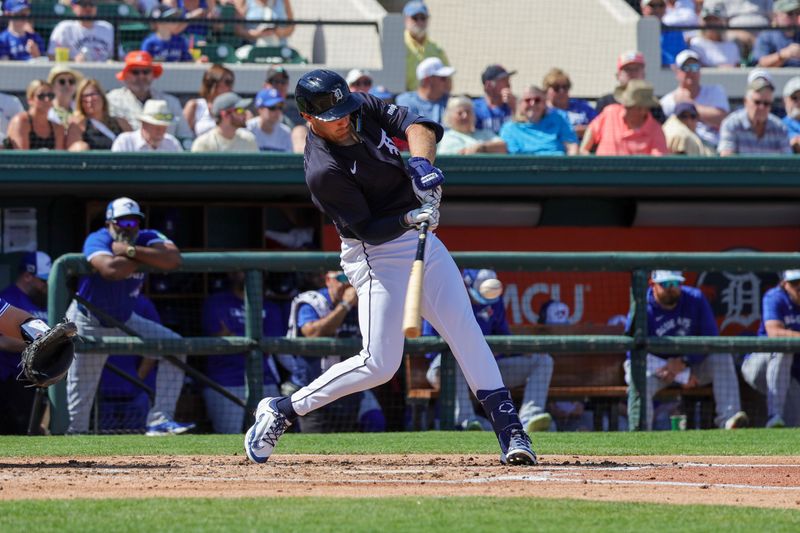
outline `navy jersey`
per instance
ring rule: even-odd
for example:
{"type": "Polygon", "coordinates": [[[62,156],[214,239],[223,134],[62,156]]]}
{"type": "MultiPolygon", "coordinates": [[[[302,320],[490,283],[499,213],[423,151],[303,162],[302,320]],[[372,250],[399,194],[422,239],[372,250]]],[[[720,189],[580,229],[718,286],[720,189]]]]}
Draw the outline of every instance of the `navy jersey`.
{"type": "Polygon", "coordinates": [[[314,204],[324,213],[332,219],[340,235],[346,238],[358,238],[352,230],[353,226],[371,220],[393,217],[398,217],[397,227],[393,235],[386,235],[381,242],[386,242],[408,230],[399,224],[399,216],[420,206],[399,151],[392,141],[392,137],[406,138],[405,131],[412,124],[417,123],[426,125],[435,131],[437,142],[442,138],[443,130],[440,125],[430,120],[411,113],[405,108],[386,103],[371,95],[354,95],[365,100],[360,109],[361,119],[360,143],[348,146],[332,144],[317,136],[309,129],[305,151],[305,169],[306,179],[314,204]]]}
{"type": "MultiPolygon", "coordinates": [[[[82,277],[79,284],[78,294],[110,315],[124,323],[130,318],[146,274],[140,272],[134,272],[127,279],[115,281],[105,279],[99,273],[95,272],[90,275],[82,277]]],[[[98,255],[113,255],[112,249],[113,239],[106,226],[90,234],[84,242],[83,253],[88,261],[98,255]]],[[[150,229],[142,229],[138,234],[135,245],[148,246],[158,243],[172,242],[158,231],[150,229]]]]}
{"type": "MultiPolygon", "coordinates": [[[[214,294],[208,297],[203,306],[203,330],[206,335],[215,336],[226,330],[228,335],[245,336],[245,304],[243,299],[238,297],[233,291],[225,290],[214,294]]],[[[243,386],[245,381],[246,354],[235,354],[215,355],[207,357],[207,375],[223,386],[243,386]]],[[[284,336],[286,332],[286,324],[283,320],[280,308],[274,302],[264,301],[262,312],[262,335],[267,336],[284,336]]],[[[270,354],[263,354],[263,381],[266,385],[279,383],[279,378],[273,374],[269,360],[270,354]]]]}
{"type": "MultiPolygon", "coordinates": [[[[682,285],[681,292],[677,305],[671,310],[665,309],[655,301],[652,286],[647,291],[647,307],[648,331],[649,335],[658,337],[669,336],[719,336],[719,331],[710,305],[699,289],[682,285]]],[[[705,354],[685,354],[692,364],[699,363],[705,358],[705,354]]],[[[655,354],[665,358],[677,357],[673,354],[655,354]]],[[[631,328],[632,315],[628,320],[627,330],[631,328]]]]}
{"type": "Polygon", "coordinates": [[[154,61],[167,62],[181,62],[192,61],[193,59],[190,53],[187,39],[181,35],[172,35],[168,41],[163,40],[157,33],[152,33],[141,43],[141,49],[150,53],[154,61]]]}

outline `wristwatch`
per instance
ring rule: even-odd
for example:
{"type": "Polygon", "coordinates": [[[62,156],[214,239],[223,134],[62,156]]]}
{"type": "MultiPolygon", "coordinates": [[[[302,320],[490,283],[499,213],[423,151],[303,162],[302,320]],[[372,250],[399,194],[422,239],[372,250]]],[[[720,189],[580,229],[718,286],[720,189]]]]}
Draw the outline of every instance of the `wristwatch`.
{"type": "Polygon", "coordinates": [[[134,245],[130,245],[126,248],[125,253],[125,255],[129,258],[135,258],[136,254],[136,249],[134,245]]]}

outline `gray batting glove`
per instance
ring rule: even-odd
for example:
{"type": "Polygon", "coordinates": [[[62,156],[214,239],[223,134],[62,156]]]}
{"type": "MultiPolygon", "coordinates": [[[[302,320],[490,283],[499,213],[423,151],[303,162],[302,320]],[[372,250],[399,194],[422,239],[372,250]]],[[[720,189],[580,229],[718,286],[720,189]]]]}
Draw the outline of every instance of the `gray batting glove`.
{"type": "Polygon", "coordinates": [[[420,208],[410,211],[404,215],[403,220],[405,226],[419,229],[421,224],[427,221],[429,225],[429,230],[434,230],[438,227],[439,219],[439,211],[437,205],[430,203],[425,203],[420,208]]]}

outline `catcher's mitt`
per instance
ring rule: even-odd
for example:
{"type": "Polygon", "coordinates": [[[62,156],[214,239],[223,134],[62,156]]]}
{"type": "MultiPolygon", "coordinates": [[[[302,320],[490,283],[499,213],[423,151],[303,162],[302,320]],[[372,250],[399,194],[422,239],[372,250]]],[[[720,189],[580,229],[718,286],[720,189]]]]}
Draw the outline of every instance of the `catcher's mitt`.
{"type": "MultiPolygon", "coordinates": [[[[74,348],[72,340],[77,334],[77,326],[72,322],[64,321],[31,339],[29,335],[30,329],[23,326],[23,335],[29,343],[21,354],[21,362],[22,370],[17,379],[31,382],[32,386],[47,387],[60,381],[66,374],[74,358],[74,348]]],[[[33,322],[43,322],[34,320],[33,322]]]]}

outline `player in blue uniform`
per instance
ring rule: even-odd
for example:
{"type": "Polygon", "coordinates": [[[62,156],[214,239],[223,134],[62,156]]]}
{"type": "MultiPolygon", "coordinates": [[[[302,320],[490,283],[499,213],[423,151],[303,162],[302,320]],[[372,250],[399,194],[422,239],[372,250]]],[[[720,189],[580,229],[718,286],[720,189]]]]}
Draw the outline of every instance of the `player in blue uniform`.
{"type": "MultiPolygon", "coordinates": [[[[100,430],[140,430],[146,426],[147,414],[150,408],[149,397],[145,390],[104,367],[101,377],[99,388],[100,399],[99,416],[100,430]]],[[[157,369],[155,359],[134,355],[110,355],[107,361],[121,370],[144,381],[149,387],[154,388],[157,369]]],[[[135,301],[134,312],[145,319],[161,323],[160,316],[153,302],[143,294],[139,294],[135,301]]]]}
{"type": "MultiPolygon", "coordinates": [[[[303,292],[292,300],[287,336],[291,338],[304,337],[318,338],[323,337],[349,338],[360,337],[357,306],[359,297],[342,271],[328,271],[325,277],[326,287],[316,290],[303,292]]],[[[385,431],[386,422],[376,396],[368,390],[347,396],[309,413],[300,419],[301,431],[307,433],[359,431],[385,431]]],[[[306,385],[342,359],[339,355],[322,357],[302,357],[305,378],[302,385],[306,385]]]]}
{"type": "MultiPolygon", "coordinates": [[[[732,356],[728,354],[687,354],[683,356],[647,354],[647,386],[643,393],[646,403],[647,418],[646,428],[653,429],[653,398],[658,391],[674,383],[689,388],[712,383],[716,409],[715,423],[721,428],[730,429],[746,426],[748,420],[747,415],[741,409],[738,382],[732,356]]],[[[652,336],[718,336],[719,332],[711,307],[699,289],[683,285],[685,278],[680,271],[655,270],[651,274],[650,287],[647,293],[648,334],[652,336]]],[[[631,384],[630,353],[624,364],[626,383],[631,384]]]]}
{"type": "MultiPolygon", "coordinates": [[[[147,266],[165,270],[176,269],[181,263],[180,251],[173,242],[156,230],[140,228],[145,218],[137,202],[129,198],[123,197],[110,202],[106,210],[106,223],[104,227],[90,234],[84,242],[83,253],[93,269],[93,274],[82,277],[79,283],[78,294],[98,309],[146,338],[179,339],[179,335],[158,323],[145,319],[134,312],[135,302],[144,281],[144,273],[139,271],[140,267],[147,266]]],[[[76,352],[74,362],[67,376],[67,399],[70,418],[68,433],[83,433],[89,430],[89,416],[107,354],[88,354],[76,352]]],[[[182,387],[184,375],[183,370],[170,364],[163,364],[159,370],[156,383],[155,401],[147,416],[147,435],[156,436],[182,433],[192,428],[195,424],[182,424],[173,420],[175,407],[182,387]]],[[[124,332],[110,324],[106,324],[87,307],[73,300],[67,312],[67,317],[77,325],[79,336],[125,336],[124,332]]],[[[180,360],[185,361],[185,355],[176,355],[180,360]]]]}
{"type": "MultiPolygon", "coordinates": [[[[205,302],[203,308],[203,331],[208,336],[245,336],[244,289],[244,272],[234,272],[229,275],[230,288],[211,295],[205,302]]],[[[246,393],[245,378],[245,353],[210,356],[206,358],[206,372],[209,377],[244,401],[246,393]]],[[[243,429],[245,410],[210,388],[205,388],[203,392],[208,414],[216,433],[241,433],[243,429]]],[[[281,309],[274,302],[264,301],[262,313],[263,336],[281,336],[285,334],[286,326],[282,319],[281,309]]],[[[280,381],[279,375],[274,361],[270,354],[263,354],[263,395],[273,396],[278,394],[280,381]]]]}
{"type": "MultiPolygon", "coordinates": [[[[0,404],[3,408],[0,412],[0,434],[26,434],[30,415],[35,396],[35,389],[27,386],[16,379],[20,371],[20,352],[25,348],[25,342],[21,339],[4,335],[0,339],[0,395],[0,404]]],[[[47,318],[46,306],[47,292],[47,284],[52,260],[46,253],[38,251],[25,253],[21,258],[18,275],[15,281],[0,292],[0,300],[29,315],[44,322],[47,318]]]]}
{"type": "Polygon", "coordinates": [[[458,267],[434,232],[438,224],[443,174],[433,164],[437,142],[444,132],[439,124],[367,94],[351,93],[344,79],[332,71],[314,70],[301,77],[294,92],[298,108],[309,125],[304,157],[306,179],[314,204],[332,219],[341,239],[341,266],[358,296],[363,349],[360,353],[332,366],[313,382],[288,396],[262,399],[255,414],[256,422],[245,435],[245,451],[252,461],[262,463],[268,459],[279,437],[299,417],[346,395],[375,387],[391,379],[402,361],[404,339],[401,324],[409,274],[416,252],[420,225],[427,222],[430,230],[425,241],[425,261],[421,311],[451,347],[469,385],[482,404],[500,442],[502,463],[533,465],[537,460],[494,358],[473,315],[458,267]],[[407,139],[411,155],[407,168],[391,138],[407,139]]]}
{"type": "MultiPolygon", "coordinates": [[[[742,376],[753,388],[766,395],[768,416],[766,427],[800,426],[800,359],[793,353],[752,353],[745,356],[742,366],[742,376]]],[[[766,292],[762,299],[762,319],[758,332],[758,336],[781,338],[800,337],[800,270],[788,270],[782,273],[780,284],[766,292]]]]}
{"type": "MultiPolygon", "coordinates": [[[[553,370],[553,359],[549,354],[496,354],[497,363],[504,381],[509,387],[526,386],[519,414],[521,422],[528,432],[547,431],[552,421],[551,415],[545,411],[549,386],[553,370]]],[[[511,335],[510,329],[506,318],[505,307],[502,297],[503,286],[494,270],[486,269],[466,269],[462,272],[465,285],[470,296],[472,307],[476,320],[484,335],[511,335]]],[[[457,428],[472,430],[491,429],[491,424],[484,418],[476,415],[473,408],[470,392],[462,373],[456,370],[455,420],[457,428]]],[[[441,356],[439,353],[433,360],[427,374],[428,379],[434,386],[438,386],[441,356]]],[[[421,334],[436,336],[437,332],[429,322],[425,320],[421,334]]]]}

